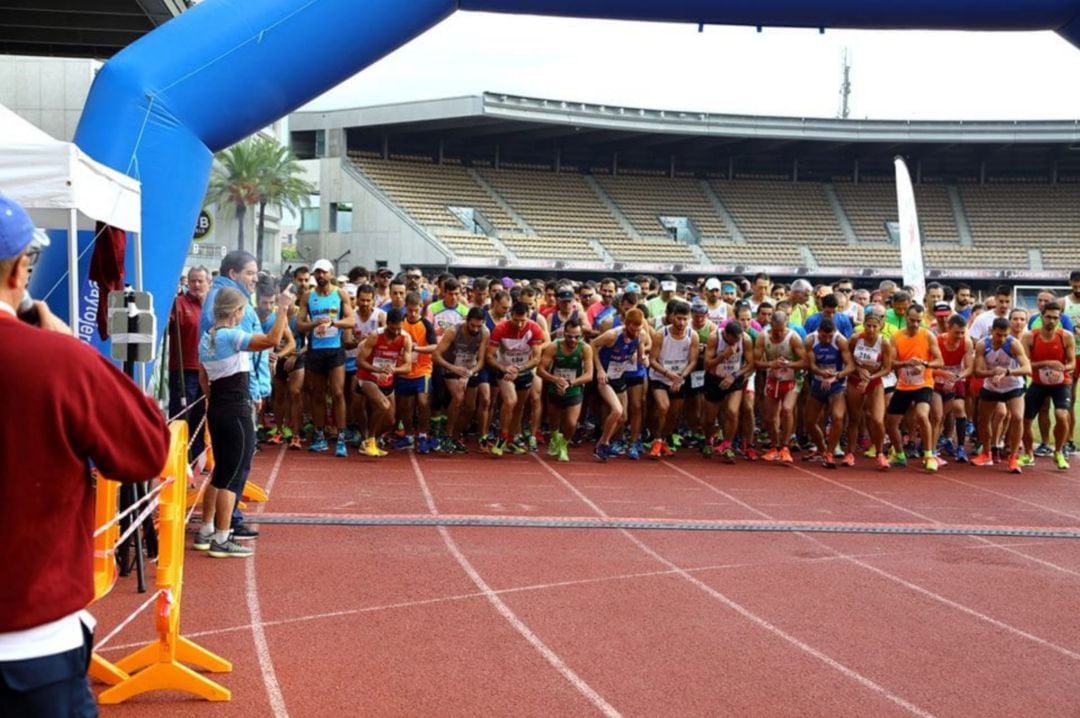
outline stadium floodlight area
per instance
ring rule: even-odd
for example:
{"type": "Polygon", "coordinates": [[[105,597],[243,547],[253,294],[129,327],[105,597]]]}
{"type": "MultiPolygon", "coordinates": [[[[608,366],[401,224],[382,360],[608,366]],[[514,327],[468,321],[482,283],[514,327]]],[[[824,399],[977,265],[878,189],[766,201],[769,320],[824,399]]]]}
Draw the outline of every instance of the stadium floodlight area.
{"type": "MultiPolygon", "coordinates": [[[[365,0],[269,0],[262,2],[205,1],[122,50],[100,70],[92,88],[74,140],[95,159],[142,181],[145,288],[157,296],[158,328],[165,328],[168,303],[183,263],[210,173],[213,153],[258,130],[358,72],[460,9],[578,17],[740,25],[872,29],[1055,30],[1075,44],[1080,40],[1080,0],[898,0],[869,3],[865,0],[755,0],[690,0],[674,3],[664,0],[365,0]]],[[[64,274],[63,257],[48,254],[33,278],[35,290],[48,289],[64,274]]],[[[79,237],[84,255],[92,237],[79,237]]],[[[88,260],[79,268],[85,285],[88,260]]]]}

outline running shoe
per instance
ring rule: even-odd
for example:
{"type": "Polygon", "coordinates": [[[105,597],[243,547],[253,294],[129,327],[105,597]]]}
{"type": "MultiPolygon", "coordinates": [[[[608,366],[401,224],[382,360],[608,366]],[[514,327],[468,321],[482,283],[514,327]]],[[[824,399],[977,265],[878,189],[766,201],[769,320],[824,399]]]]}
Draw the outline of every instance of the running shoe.
{"type": "Polygon", "coordinates": [[[822,456],[815,447],[803,453],[801,459],[805,462],[818,462],[822,460],[822,456]]]}
{"type": "Polygon", "coordinates": [[[417,441],[417,452],[422,455],[426,455],[430,453],[434,447],[434,443],[432,439],[425,435],[420,437],[417,441]]]}
{"type": "Polygon", "coordinates": [[[723,460],[728,463],[735,463],[735,453],[731,442],[726,440],[718,444],[717,451],[723,460]]]}
{"type": "Polygon", "coordinates": [[[406,450],[414,447],[414,438],[410,435],[406,435],[398,437],[394,444],[394,448],[397,450],[406,450]]]}
{"type": "Polygon", "coordinates": [[[760,457],[758,452],[754,447],[749,447],[744,450],[743,454],[744,458],[748,461],[757,461],[760,457]]]}
{"type": "Polygon", "coordinates": [[[345,441],[343,436],[339,434],[338,438],[335,444],[335,456],[341,458],[347,457],[347,445],[345,441]]]}
{"type": "Polygon", "coordinates": [[[548,448],[547,452],[550,456],[554,457],[558,455],[561,447],[565,440],[560,432],[556,431],[551,436],[548,443],[548,448]]]}
{"type": "Polygon", "coordinates": [[[609,445],[609,457],[617,457],[624,456],[626,453],[628,448],[624,442],[616,440],[609,445]]]}
{"type": "Polygon", "coordinates": [[[826,454],[821,456],[821,461],[823,468],[831,470],[835,470],[837,466],[835,459],[832,455],[826,454]]]}
{"type": "Polygon", "coordinates": [[[996,446],[991,449],[991,456],[992,460],[999,463],[1005,460],[1001,447],[996,446]]]}
{"type": "Polygon", "coordinates": [[[1008,460],[1008,472],[1015,474],[1021,474],[1022,470],[1020,465],[1019,456],[1015,453],[1009,455],[1008,460]]]}
{"type": "Polygon", "coordinates": [[[662,457],[664,446],[664,442],[658,438],[653,441],[649,451],[650,458],[654,459],[658,459],[662,457]]]}
{"type": "Polygon", "coordinates": [[[302,449],[302,443],[299,435],[294,435],[290,438],[288,446],[290,450],[298,450],[302,449]]]}
{"type": "Polygon", "coordinates": [[[890,467],[890,463],[888,459],[884,453],[881,453],[876,456],[876,462],[878,466],[879,470],[888,470],[890,467]]]}
{"type": "Polygon", "coordinates": [[[938,467],[942,468],[948,465],[949,462],[945,459],[938,455],[935,455],[938,467]]]}
{"type": "Polygon", "coordinates": [[[490,455],[497,457],[502,457],[507,447],[507,442],[501,438],[497,438],[490,446],[490,455]]]}
{"type": "Polygon", "coordinates": [[[781,456],[780,452],[775,448],[769,448],[762,457],[762,460],[768,462],[775,462],[779,461],[781,456]]]}
{"type": "Polygon", "coordinates": [[[889,459],[890,466],[897,467],[907,467],[907,456],[906,452],[901,452],[891,451],[889,459]]]}
{"type": "Polygon", "coordinates": [[[597,444],[593,453],[596,460],[603,463],[607,461],[610,455],[610,447],[605,444],[597,444]]]}
{"type": "Polygon", "coordinates": [[[201,532],[197,532],[193,540],[192,549],[200,551],[205,551],[209,550],[212,540],[213,533],[204,536],[201,532]]]}
{"type": "Polygon", "coordinates": [[[935,473],[938,471],[939,465],[937,458],[932,455],[924,457],[924,468],[927,472],[931,473],[935,473]]]}
{"type": "Polygon", "coordinates": [[[378,444],[375,438],[371,437],[364,442],[360,452],[363,455],[374,458],[379,458],[387,456],[387,452],[379,448],[378,444]]]}
{"type": "Polygon", "coordinates": [[[246,523],[238,523],[231,527],[231,539],[237,541],[248,541],[253,540],[259,537],[260,533],[258,530],[250,528],[246,523]]]}
{"type": "Polygon", "coordinates": [[[244,558],[253,556],[254,552],[253,548],[242,545],[232,540],[228,540],[223,543],[219,543],[215,541],[211,541],[208,551],[210,556],[214,558],[228,558],[233,557],[244,558]]]}
{"type": "Polygon", "coordinates": [[[282,432],[285,439],[288,440],[292,439],[294,434],[290,428],[286,426],[287,427],[283,427],[282,432]]]}
{"type": "Polygon", "coordinates": [[[879,456],[876,445],[871,445],[863,454],[865,458],[873,459],[879,456]]]}
{"type": "Polygon", "coordinates": [[[871,445],[871,440],[869,436],[863,436],[858,439],[857,443],[857,447],[864,450],[868,449],[871,445]]]}
{"type": "Polygon", "coordinates": [[[854,456],[851,452],[847,452],[843,457],[840,463],[847,467],[851,467],[855,466],[856,461],[854,456]]]}
{"type": "Polygon", "coordinates": [[[529,450],[526,438],[519,436],[511,441],[508,448],[516,455],[525,455],[529,450]]]}
{"type": "Polygon", "coordinates": [[[481,452],[488,452],[495,441],[493,437],[489,434],[484,434],[478,438],[478,446],[481,452]]]}
{"type": "Polygon", "coordinates": [[[670,437],[670,444],[665,444],[671,448],[676,450],[681,447],[683,443],[683,439],[681,435],[677,432],[673,432],[670,437]]]}
{"type": "Polygon", "coordinates": [[[955,455],[956,449],[954,442],[950,439],[945,439],[939,442],[940,453],[951,457],[955,455]]]}
{"type": "Polygon", "coordinates": [[[526,447],[529,452],[534,452],[538,451],[538,446],[539,444],[537,436],[535,432],[526,435],[525,438],[526,447]]]}
{"type": "Polygon", "coordinates": [[[1064,471],[1069,469],[1070,465],[1068,460],[1063,452],[1054,452],[1054,459],[1057,469],[1064,471]]]}
{"type": "Polygon", "coordinates": [[[1034,466],[1036,462],[1035,457],[1031,455],[1025,453],[1019,455],[1018,460],[1019,466],[1023,467],[1027,467],[1034,466]]]}
{"type": "Polygon", "coordinates": [[[636,442],[631,444],[627,451],[626,455],[629,460],[635,461],[639,460],[643,451],[643,448],[640,442],[636,442]]]}
{"type": "Polygon", "coordinates": [[[322,432],[316,432],[309,448],[310,451],[315,452],[324,452],[328,450],[329,446],[327,441],[322,432]]]}
{"type": "Polygon", "coordinates": [[[1067,456],[1070,456],[1077,453],[1075,443],[1072,439],[1066,442],[1063,453],[1067,456]]]}
{"type": "Polygon", "coordinates": [[[994,462],[992,455],[985,451],[970,458],[970,463],[974,466],[992,466],[994,462]]]}
{"type": "Polygon", "coordinates": [[[454,439],[450,441],[454,453],[459,454],[464,454],[468,453],[468,447],[459,439],[454,439]]]}
{"type": "Polygon", "coordinates": [[[969,458],[963,446],[959,446],[956,448],[955,459],[958,463],[969,463],[969,458]]]}
{"type": "Polygon", "coordinates": [[[779,453],[780,457],[780,460],[782,463],[791,464],[793,463],[793,458],[789,448],[785,446],[781,448],[779,453]]]}
{"type": "Polygon", "coordinates": [[[966,425],[965,434],[969,436],[975,436],[976,432],[976,428],[975,423],[969,420],[966,425]]]}
{"type": "Polygon", "coordinates": [[[1048,457],[1054,455],[1054,450],[1049,446],[1045,443],[1040,443],[1034,450],[1033,454],[1037,457],[1048,457]]]}
{"type": "Polygon", "coordinates": [[[838,459],[842,458],[845,454],[843,447],[838,444],[833,451],[833,457],[838,459]]]}
{"type": "Polygon", "coordinates": [[[280,431],[269,436],[267,443],[274,445],[282,445],[285,441],[284,435],[280,431]]]}
{"type": "Polygon", "coordinates": [[[716,450],[714,446],[714,441],[705,441],[701,448],[702,457],[706,458],[710,458],[715,454],[716,450]]]}
{"type": "Polygon", "coordinates": [[[568,442],[561,445],[560,450],[558,454],[557,460],[561,462],[566,462],[570,461],[568,452],[569,446],[568,442]]]}

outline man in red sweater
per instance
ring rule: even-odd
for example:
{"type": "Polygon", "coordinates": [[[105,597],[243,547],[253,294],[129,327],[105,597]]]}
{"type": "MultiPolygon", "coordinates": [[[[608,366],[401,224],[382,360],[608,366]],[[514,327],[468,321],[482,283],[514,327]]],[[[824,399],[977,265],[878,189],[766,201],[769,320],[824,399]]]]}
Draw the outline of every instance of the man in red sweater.
{"type": "Polygon", "coordinates": [[[199,358],[198,351],[201,334],[199,330],[203,305],[210,288],[210,272],[205,266],[195,266],[187,272],[187,290],[176,297],[170,314],[168,327],[169,347],[169,417],[178,416],[184,409],[188,409],[184,416],[194,440],[189,455],[192,459],[201,455],[204,448],[203,431],[195,434],[205,413],[205,405],[201,400],[203,395],[199,380],[199,358]]]}
{"type": "MultiPolygon", "coordinates": [[[[93,619],[83,610],[93,598],[92,535],[94,528],[94,488],[90,476],[91,464],[111,479],[132,482],[154,478],[164,465],[169,443],[168,429],[153,402],[101,355],[71,336],[31,326],[15,317],[38,251],[32,244],[34,227],[24,209],[0,193],[0,367],[0,394],[9,408],[8,418],[0,423],[0,716],[97,716],[97,710],[85,675],[91,652],[93,619]]],[[[55,319],[39,304],[46,319],[55,319]]]]}

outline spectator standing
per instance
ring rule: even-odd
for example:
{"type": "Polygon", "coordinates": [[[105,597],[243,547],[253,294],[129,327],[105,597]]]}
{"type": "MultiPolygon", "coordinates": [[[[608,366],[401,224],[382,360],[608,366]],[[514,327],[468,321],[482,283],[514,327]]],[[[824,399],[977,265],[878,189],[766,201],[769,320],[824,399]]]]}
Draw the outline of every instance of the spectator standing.
{"type": "Polygon", "coordinates": [[[199,366],[198,347],[200,335],[199,328],[203,304],[209,291],[210,273],[206,267],[198,266],[190,269],[187,274],[187,290],[176,297],[169,317],[169,417],[175,417],[187,407],[192,407],[184,416],[194,441],[190,454],[193,458],[202,453],[204,445],[202,432],[197,430],[206,410],[201,400],[203,396],[199,381],[199,366]]]}
{"type": "Polygon", "coordinates": [[[18,419],[0,423],[0,564],[5,568],[0,585],[0,715],[33,718],[39,716],[97,716],[96,706],[85,675],[92,648],[93,618],[84,610],[93,597],[92,559],[95,494],[90,475],[90,462],[109,478],[126,482],[144,481],[156,475],[166,463],[170,432],[154,403],[127,377],[96,352],[73,338],[18,322],[15,308],[22,299],[39,249],[32,246],[34,229],[30,218],[18,204],[0,194],[0,363],[0,394],[17,398],[18,419]],[[27,460],[32,456],[34,479],[27,476],[27,460]]]}

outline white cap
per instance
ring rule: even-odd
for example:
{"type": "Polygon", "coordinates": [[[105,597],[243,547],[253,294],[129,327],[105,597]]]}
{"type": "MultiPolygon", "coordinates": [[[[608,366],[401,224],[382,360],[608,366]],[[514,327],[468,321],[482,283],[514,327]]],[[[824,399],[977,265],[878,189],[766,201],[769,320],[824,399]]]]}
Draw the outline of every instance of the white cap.
{"type": "Polygon", "coordinates": [[[357,286],[356,284],[345,282],[343,284],[343,288],[346,292],[348,296],[352,297],[356,294],[357,286]]]}
{"type": "Polygon", "coordinates": [[[312,271],[322,271],[333,274],[334,268],[331,262],[327,259],[318,259],[312,267],[312,271]]]}
{"type": "Polygon", "coordinates": [[[705,284],[705,290],[721,289],[721,283],[719,279],[715,277],[712,277],[707,280],[705,284]]]}
{"type": "Polygon", "coordinates": [[[673,281],[662,281],[661,284],[661,290],[665,292],[672,292],[676,291],[677,287],[677,282],[673,281]]]}

